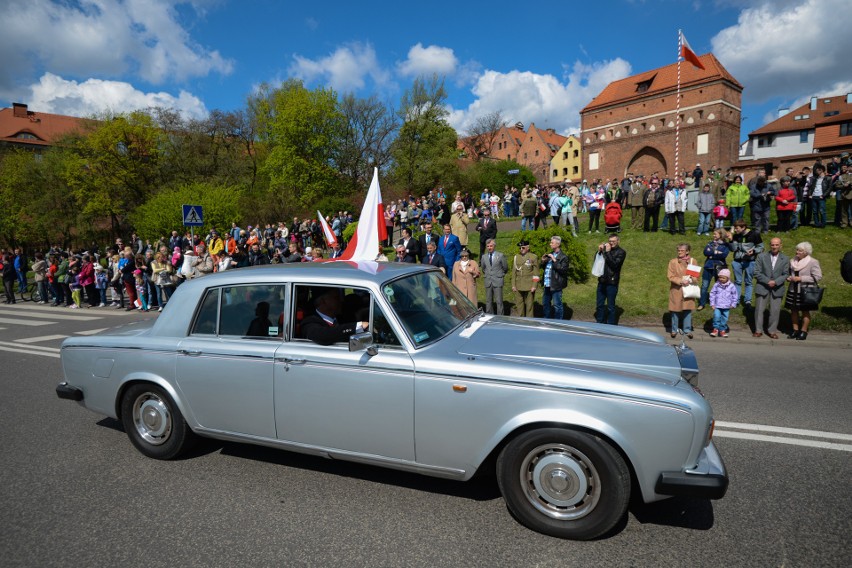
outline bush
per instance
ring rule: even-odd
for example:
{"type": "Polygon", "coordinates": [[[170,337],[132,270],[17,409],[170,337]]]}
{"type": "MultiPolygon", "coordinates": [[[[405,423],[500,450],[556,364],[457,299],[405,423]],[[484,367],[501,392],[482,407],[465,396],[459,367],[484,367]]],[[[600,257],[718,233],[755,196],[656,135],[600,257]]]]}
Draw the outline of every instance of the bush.
{"type": "Polygon", "coordinates": [[[359,222],[355,221],[348,224],[342,233],[342,239],[346,242],[350,242],[354,235],[357,228],[358,223],[359,222]]]}
{"type": "Polygon", "coordinates": [[[310,215],[313,217],[314,213],[318,210],[324,215],[330,218],[334,217],[338,211],[347,211],[357,213],[353,204],[349,199],[335,196],[326,196],[319,200],[310,215]]]}
{"type": "Polygon", "coordinates": [[[529,241],[531,252],[539,257],[551,251],[549,243],[553,236],[560,236],[562,240],[561,250],[569,259],[569,280],[576,283],[586,283],[590,277],[590,261],[584,244],[572,236],[571,232],[560,226],[551,225],[547,228],[534,231],[519,231],[515,233],[511,243],[512,251],[517,251],[518,242],[525,240],[529,241]]]}

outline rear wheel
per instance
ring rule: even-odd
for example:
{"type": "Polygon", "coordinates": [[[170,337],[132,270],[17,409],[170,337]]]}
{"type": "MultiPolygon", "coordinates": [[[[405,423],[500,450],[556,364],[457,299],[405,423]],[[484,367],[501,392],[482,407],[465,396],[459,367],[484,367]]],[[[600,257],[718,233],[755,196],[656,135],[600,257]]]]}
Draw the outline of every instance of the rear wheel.
{"type": "Polygon", "coordinates": [[[165,460],[175,458],[187,450],[195,440],[195,435],[188,426],[180,411],[168,394],[158,386],[146,383],[131,386],[125,393],[122,400],[122,420],[125,430],[134,446],[143,454],[152,458],[165,460]]]}
{"type": "Polygon", "coordinates": [[[614,527],[626,512],[630,495],[630,474],[626,464],[618,452],[604,440],[596,436],[571,430],[550,428],[527,432],[512,440],[502,451],[497,461],[497,475],[500,488],[509,509],[522,524],[541,533],[566,539],[587,540],[601,536],[614,527]]]}

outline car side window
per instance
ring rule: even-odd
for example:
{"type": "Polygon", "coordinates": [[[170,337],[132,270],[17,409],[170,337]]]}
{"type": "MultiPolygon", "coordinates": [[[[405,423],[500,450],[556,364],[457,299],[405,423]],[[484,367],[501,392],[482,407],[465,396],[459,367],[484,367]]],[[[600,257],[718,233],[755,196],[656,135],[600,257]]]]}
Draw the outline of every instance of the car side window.
{"type": "MultiPolygon", "coordinates": [[[[309,335],[316,336],[316,330],[317,324],[323,321],[317,311],[317,305],[323,305],[322,296],[333,296],[333,301],[326,299],[327,312],[325,316],[332,319],[342,325],[356,322],[369,320],[372,297],[368,291],[363,289],[337,286],[307,285],[296,285],[294,291],[294,301],[292,317],[293,340],[309,339],[309,335]],[[310,331],[307,335],[306,328],[310,331]]],[[[332,344],[345,343],[345,336],[336,336],[332,330],[323,330],[322,339],[314,337],[314,341],[323,344],[332,344]]]]}
{"type": "Polygon", "coordinates": [[[400,346],[401,344],[395,332],[389,323],[387,318],[378,303],[374,301],[373,303],[372,324],[371,328],[373,333],[374,341],[377,345],[390,346],[400,346]]]}
{"type": "Polygon", "coordinates": [[[218,310],[219,304],[219,289],[209,289],[206,294],[200,305],[191,333],[193,335],[215,335],[217,332],[218,310]]]}
{"type": "Polygon", "coordinates": [[[287,289],[284,285],[262,285],[231,286],[222,288],[218,336],[237,336],[248,339],[272,339],[279,340],[283,335],[283,318],[287,289]]]}

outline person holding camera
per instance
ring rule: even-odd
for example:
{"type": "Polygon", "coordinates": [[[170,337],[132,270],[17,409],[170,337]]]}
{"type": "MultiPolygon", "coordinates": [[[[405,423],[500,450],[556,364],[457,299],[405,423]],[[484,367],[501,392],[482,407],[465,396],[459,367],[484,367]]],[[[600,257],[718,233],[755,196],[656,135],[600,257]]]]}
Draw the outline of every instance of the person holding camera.
{"type": "Polygon", "coordinates": [[[567,256],[561,250],[561,237],[557,235],[552,237],[550,241],[551,252],[541,256],[540,267],[544,270],[542,279],[543,289],[543,296],[542,300],[545,319],[550,319],[552,313],[554,319],[562,320],[564,313],[562,301],[562,291],[566,287],[569,264],[567,256]]]}
{"type": "Polygon", "coordinates": [[[597,323],[605,323],[616,326],[616,299],[620,278],[621,269],[626,257],[626,251],[619,246],[620,240],[617,235],[611,234],[607,242],[599,245],[598,250],[604,257],[604,273],[598,280],[595,316],[597,323]]]}

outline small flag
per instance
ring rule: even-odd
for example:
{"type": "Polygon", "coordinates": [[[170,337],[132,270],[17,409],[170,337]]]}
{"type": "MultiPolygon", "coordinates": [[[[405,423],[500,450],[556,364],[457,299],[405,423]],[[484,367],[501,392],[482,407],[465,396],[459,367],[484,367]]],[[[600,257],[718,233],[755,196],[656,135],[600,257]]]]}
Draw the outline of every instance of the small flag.
{"type": "Polygon", "coordinates": [[[691,48],[686,39],[684,34],[681,32],[680,36],[681,40],[681,55],[685,60],[690,62],[696,67],[705,70],[705,68],[699,58],[691,48]]]}
{"type": "Polygon", "coordinates": [[[364,261],[374,261],[378,253],[380,243],[387,239],[387,231],[384,216],[384,212],[378,178],[378,169],[374,167],[374,175],[359,218],[355,234],[339,258],[341,260],[364,261]]]}
{"type": "Polygon", "coordinates": [[[687,264],[686,275],[696,278],[700,277],[701,273],[701,266],[693,264],[687,264]]]}
{"type": "Polygon", "coordinates": [[[324,217],[319,210],[317,210],[318,218],[320,222],[325,239],[328,246],[331,247],[337,243],[337,238],[333,231],[330,228],[327,222],[324,217]]]}

